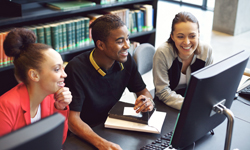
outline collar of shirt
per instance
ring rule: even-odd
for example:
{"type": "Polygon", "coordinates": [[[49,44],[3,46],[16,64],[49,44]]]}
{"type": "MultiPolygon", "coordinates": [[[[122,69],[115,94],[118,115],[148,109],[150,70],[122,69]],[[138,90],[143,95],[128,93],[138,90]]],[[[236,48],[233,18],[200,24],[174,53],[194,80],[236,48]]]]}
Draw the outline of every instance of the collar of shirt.
{"type": "MultiPolygon", "coordinates": [[[[93,57],[93,53],[95,49],[94,48],[90,54],[89,58],[91,63],[96,70],[97,70],[100,75],[105,76],[106,74],[106,72],[102,69],[100,69],[102,68],[98,66],[93,57]]],[[[124,68],[123,64],[119,62],[115,61],[115,63],[119,64],[120,70],[123,70],[124,68]]]]}

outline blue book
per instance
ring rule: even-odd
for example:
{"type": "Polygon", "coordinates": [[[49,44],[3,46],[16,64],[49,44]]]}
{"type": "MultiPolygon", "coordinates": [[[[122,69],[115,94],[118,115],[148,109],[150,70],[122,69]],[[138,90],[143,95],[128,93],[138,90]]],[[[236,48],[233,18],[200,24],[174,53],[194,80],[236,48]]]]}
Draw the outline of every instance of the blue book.
{"type": "Polygon", "coordinates": [[[141,20],[142,15],[142,11],[138,10],[135,10],[135,15],[137,30],[137,32],[141,32],[142,30],[142,18],[141,20]]]}

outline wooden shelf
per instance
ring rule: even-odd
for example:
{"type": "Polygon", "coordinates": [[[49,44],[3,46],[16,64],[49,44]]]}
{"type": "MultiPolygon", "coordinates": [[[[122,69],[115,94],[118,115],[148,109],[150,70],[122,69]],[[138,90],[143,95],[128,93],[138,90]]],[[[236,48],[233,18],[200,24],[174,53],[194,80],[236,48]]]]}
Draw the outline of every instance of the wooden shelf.
{"type": "Polygon", "coordinates": [[[153,0],[133,0],[135,1],[119,2],[118,2],[110,4],[101,5],[97,4],[96,6],[87,7],[75,10],[67,11],[54,10],[49,8],[42,5],[40,6],[42,7],[26,10],[24,11],[22,17],[0,17],[0,27],[9,25],[21,23],[30,21],[34,21],[43,19],[57,17],[74,14],[86,12],[109,8],[121,6],[133,4],[148,2],[150,2],[153,0]]]}

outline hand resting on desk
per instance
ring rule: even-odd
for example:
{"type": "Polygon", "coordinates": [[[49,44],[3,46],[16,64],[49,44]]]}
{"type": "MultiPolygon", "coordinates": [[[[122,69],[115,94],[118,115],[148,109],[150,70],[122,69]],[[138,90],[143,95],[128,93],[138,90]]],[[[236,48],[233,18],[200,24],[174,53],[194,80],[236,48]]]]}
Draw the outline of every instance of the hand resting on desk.
{"type": "Polygon", "coordinates": [[[149,98],[143,95],[141,95],[136,99],[134,109],[134,111],[135,109],[137,113],[141,112],[145,112],[152,111],[154,107],[154,104],[151,98],[149,98]]]}

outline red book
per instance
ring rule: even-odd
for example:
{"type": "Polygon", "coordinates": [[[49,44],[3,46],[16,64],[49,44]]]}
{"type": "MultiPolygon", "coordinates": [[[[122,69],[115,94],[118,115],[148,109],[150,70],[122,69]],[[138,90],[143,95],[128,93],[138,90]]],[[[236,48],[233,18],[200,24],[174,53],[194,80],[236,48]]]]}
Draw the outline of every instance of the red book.
{"type": "MultiPolygon", "coordinates": [[[[8,58],[4,51],[4,48],[3,51],[3,66],[9,65],[8,64],[8,58]]],[[[3,39],[2,37],[3,41],[4,41],[8,33],[9,32],[4,32],[2,33],[3,37],[3,39]]]]}

